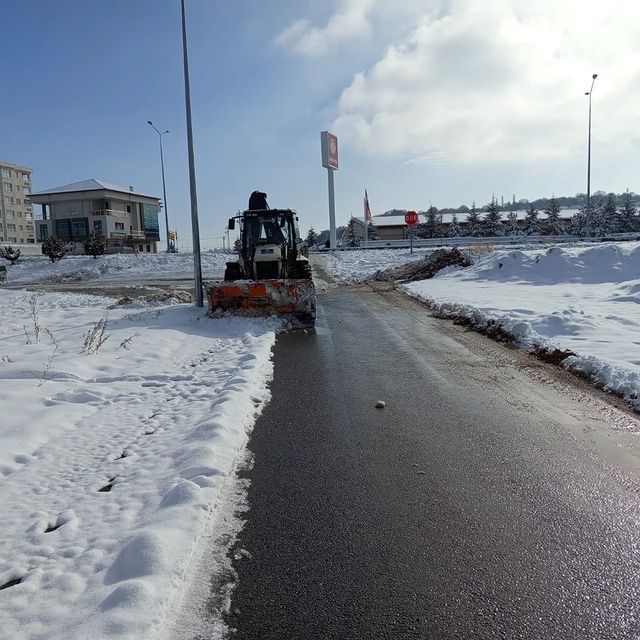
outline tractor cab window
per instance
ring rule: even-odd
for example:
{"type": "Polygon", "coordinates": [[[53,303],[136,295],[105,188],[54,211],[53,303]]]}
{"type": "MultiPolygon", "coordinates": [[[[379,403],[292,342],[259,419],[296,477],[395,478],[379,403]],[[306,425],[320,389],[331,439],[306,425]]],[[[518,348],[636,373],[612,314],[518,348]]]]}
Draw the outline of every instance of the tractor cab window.
{"type": "Polygon", "coordinates": [[[277,216],[271,217],[250,217],[244,222],[247,226],[246,231],[247,244],[282,244],[286,242],[283,232],[288,233],[288,229],[281,229],[277,216]]]}

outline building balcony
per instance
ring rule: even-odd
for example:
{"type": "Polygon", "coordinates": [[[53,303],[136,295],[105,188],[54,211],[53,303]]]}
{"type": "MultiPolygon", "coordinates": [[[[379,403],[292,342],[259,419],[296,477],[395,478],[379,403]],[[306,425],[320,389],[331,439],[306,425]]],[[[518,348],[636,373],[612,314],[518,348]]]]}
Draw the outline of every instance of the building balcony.
{"type": "Polygon", "coordinates": [[[89,213],[94,216],[108,216],[120,218],[124,218],[129,219],[131,214],[127,212],[119,211],[108,209],[101,209],[97,210],[91,210],[89,213]]]}

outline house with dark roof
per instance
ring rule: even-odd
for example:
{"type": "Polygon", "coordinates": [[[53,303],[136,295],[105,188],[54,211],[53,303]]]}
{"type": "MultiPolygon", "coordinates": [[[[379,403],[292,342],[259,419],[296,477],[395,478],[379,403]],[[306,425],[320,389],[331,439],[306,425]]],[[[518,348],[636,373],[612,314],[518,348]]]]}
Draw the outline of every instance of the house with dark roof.
{"type": "Polygon", "coordinates": [[[156,253],[159,239],[159,226],[160,198],[151,195],[136,192],[133,187],[126,188],[94,179],[88,179],[31,194],[31,202],[42,206],[42,214],[36,218],[37,239],[41,242],[49,237],[56,237],[67,243],[73,243],[78,252],[82,252],[83,243],[92,232],[105,238],[108,252],[138,251],[156,253]]]}

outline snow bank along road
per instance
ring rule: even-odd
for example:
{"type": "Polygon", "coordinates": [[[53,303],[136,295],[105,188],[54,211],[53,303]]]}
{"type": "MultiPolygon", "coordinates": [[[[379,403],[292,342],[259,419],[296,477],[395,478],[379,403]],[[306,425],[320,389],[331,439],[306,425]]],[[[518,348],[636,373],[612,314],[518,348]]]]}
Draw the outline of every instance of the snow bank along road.
{"type": "Polygon", "coordinates": [[[182,592],[187,568],[202,533],[215,521],[222,491],[259,411],[268,398],[274,328],[269,322],[237,318],[212,321],[192,305],[110,308],[113,299],[67,293],[32,294],[0,290],[0,639],[15,640],[152,639],[168,625],[168,613],[182,592]]]}
{"type": "Polygon", "coordinates": [[[381,639],[385,638],[614,640],[640,638],[639,480],[639,421],[619,402],[566,373],[448,322],[430,317],[422,305],[397,291],[376,291],[362,286],[330,289],[319,296],[319,320],[316,333],[281,335],[276,342],[273,398],[257,422],[249,443],[255,463],[245,474],[249,481],[247,520],[234,552],[238,580],[227,621],[241,639],[381,639]],[[384,411],[374,408],[377,399],[387,400],[384,411]]]}

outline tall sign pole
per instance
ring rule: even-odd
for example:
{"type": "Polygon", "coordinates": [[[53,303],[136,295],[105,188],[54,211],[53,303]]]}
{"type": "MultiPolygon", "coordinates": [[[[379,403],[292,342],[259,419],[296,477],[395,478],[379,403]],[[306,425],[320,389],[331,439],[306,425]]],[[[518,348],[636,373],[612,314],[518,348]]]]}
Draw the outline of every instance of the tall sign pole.
{"type": "Polygon", "coordinates": [[[201,262],[199,228],[194,155],[191,109],[186,27],[185,8],[185,0],[181,0],[182,31],[184,71],[185,93],[185,102],[187,126],[188,149],[189,165],[191,210],[194,263],[194,278],[196,306],[204,307],[203,298],[202,271],[201,262]]]}
{"type": "Polygon", "coordinates": [[[338,169],[338,141],[335,135],[326,131],[321,131],[322,166],[328,169],[328,188],[329,210],[330,234],[330,249],[335,251],[337,244],[336,237],[335,208],[334,171],[338,169]]]}

